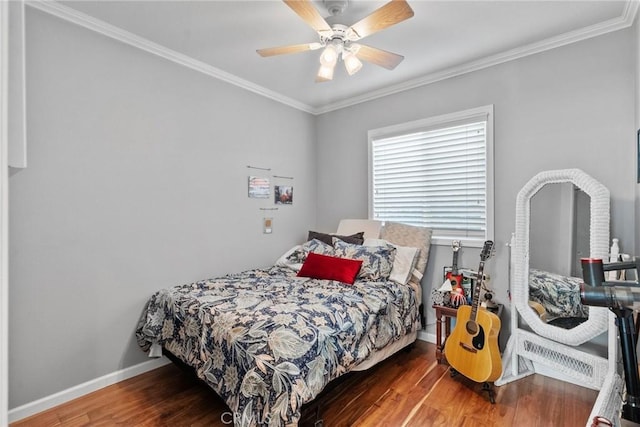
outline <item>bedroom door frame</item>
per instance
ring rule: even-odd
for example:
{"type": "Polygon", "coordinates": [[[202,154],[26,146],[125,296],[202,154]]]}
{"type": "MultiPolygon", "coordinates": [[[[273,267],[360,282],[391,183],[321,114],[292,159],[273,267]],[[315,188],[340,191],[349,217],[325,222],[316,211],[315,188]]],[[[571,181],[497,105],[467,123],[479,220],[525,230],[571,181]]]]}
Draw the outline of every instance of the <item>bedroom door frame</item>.
{"type": "Polygon", "coordinates": [[[8,296],[8,158],[8,72],[8,26],[9,2],[0,0],[0,426],[8,425],[8,296]]]}

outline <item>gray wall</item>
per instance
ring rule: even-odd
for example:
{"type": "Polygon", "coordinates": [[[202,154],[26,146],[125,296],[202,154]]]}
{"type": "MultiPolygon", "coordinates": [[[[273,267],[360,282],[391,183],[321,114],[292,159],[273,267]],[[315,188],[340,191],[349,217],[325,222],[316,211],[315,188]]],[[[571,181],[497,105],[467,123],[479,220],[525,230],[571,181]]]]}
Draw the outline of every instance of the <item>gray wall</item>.
{"type": "Polygon", "coordinates": [[[146,299],[157,289],[257,266],[266,266],[300,240],[316,222],[315,119],[309,115],[209,77],[27,7],[27,39],[28,169],[12,171],[10,182],[10,409],[148,359],[133,341],[133,331],[146,299]],[[262,235],[262,207],[274,207],[273,202],[247,198],[248,165],[272,168],[271,174],[291,176],[295,192],[294,204],[269,213],[274,219],[273,235],[262,235]]]}
{"type": "MultiPolygon", "coordinates": [[[[552,50],[323,115],[318,119],[318,228],[332,229],[342,217],[362,217],[367,215],[367,130],[490,104],[495,105],[495,226],[496,256],[486,266],[493,279],[492,285],[497,291],[497,300],[504,303],[508,302],[508,251],[505,245],[509,240],[515,224],[515,198],[520,188],[539,171],[578,167],[599,180],[612,191],[612,235],[620,237],[624,250],[634,252],[635,223],[634,218],[635,186],[634,39],[632,30],[628,29],[552,50]]],[[[434,246],[423,283],[425,302],[430,306],[429,298],[432,287],[441,284],[442,266],[451,264],[451,247],[434,246]]],[[[477,267],[479,250],[462,248],[460,263],[466,267],[477,267]]],[[[427,311],[428,323],[433,324],[433,310],[427,311]]]]}

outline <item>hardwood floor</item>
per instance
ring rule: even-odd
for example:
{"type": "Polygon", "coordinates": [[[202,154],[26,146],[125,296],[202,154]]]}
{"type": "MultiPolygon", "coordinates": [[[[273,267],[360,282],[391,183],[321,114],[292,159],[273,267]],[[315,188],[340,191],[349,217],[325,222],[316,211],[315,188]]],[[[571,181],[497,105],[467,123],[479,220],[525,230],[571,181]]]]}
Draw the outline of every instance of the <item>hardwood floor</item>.
{"type": "MultiPolygon", "coordinates": [[[[341,384],[326,389],[317,400],[306,407],[300,425],[305,427],[314,425],[316,405],[320,405],[325,427],[344,426],[552,426],[585,426],[598,392],[537,375],[496,388],[496,404],[491,404],[481,386],[460,376],[451,377],[447,365],[437,365],[434,345],[418,341],[410,351],[402,351],[367,371],[349,374],[341,384]]],[[[218,427],[229,426],[231,417],[225,404],[214,392],[172,364],[111,386],[21,421],[13,423],[11,427],[40,426],[203,426],[218,427]]]]}

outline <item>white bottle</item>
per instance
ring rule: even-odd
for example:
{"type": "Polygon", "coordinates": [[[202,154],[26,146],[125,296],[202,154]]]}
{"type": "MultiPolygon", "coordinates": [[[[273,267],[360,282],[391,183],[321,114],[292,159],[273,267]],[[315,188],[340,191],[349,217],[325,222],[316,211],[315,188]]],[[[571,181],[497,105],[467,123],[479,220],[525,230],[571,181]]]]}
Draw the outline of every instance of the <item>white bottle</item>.
{"type": "MultiPolygon", "coordinates": [[[[619,243],[619,239],[613,237],[612,241],[612,245],[610,249],[610,255],[609,262],[616,262],[619,260],[620,250],[619,243]]],[[[618,276],[618,271],[609,271],[607,276],[607,280],[617,280],[618,276]]]]}

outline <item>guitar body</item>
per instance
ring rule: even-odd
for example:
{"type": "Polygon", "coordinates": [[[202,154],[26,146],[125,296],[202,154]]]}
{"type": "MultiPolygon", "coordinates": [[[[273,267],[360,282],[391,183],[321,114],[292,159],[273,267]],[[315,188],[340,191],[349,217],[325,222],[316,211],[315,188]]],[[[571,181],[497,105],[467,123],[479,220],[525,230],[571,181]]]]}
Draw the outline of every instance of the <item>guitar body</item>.
{"type": "Polygon", "coordinates": [[[459,274],[453,274],[452,272],[448,272],[446,275],[446,279],[450,280],[453,291],[454,290],[461,287],[463,279],[463,275],[459,274]]]}
{"type": "Polygon", "coordinates": [[[451,367],[471,380],[478,382],[492,382],[498,379],[502,372],[501,358],[498,345],[498,336],[501,325],[499,317],[495,314],[485,309],[480,309],[476,311],[475,322],[472,318],[472,306],[463,305],[458,308],[456,326],[446,341],[444,350],[446,358],[451,367]]]}

